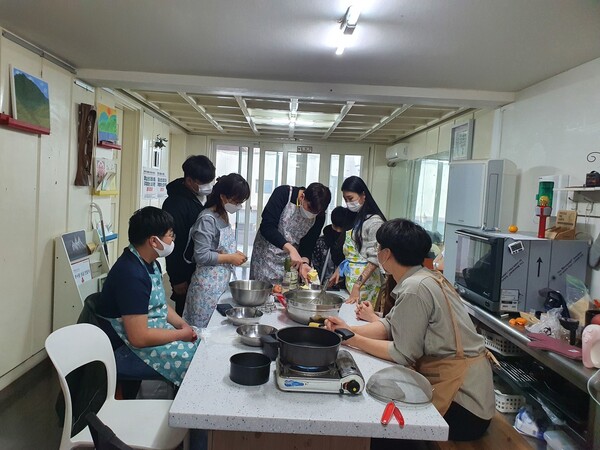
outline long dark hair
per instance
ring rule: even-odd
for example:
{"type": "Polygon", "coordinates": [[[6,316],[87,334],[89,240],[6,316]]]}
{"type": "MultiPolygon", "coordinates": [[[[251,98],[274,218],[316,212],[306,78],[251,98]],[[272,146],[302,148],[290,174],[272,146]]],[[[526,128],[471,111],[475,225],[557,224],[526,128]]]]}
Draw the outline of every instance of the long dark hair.
{"type": "Polygon", "coordinates": [[[342,192],[345,191],[353,192],[359,194],[365,194],[365,200],[360,210],[357,212],[352,231],[352,237],[356,244],[359,252],[362,250],[362,229],[364,221],[369,217],[373,215],[379,215],[385,223],[386,219],[383,213],[375,201],[364,181],[359,176],[350,176],[343,181],[341,188],[342,192]]]}
{"type": "Polygon", "coordinates": [[[225,211],[220,195],[222,194],[229,199],[241,203],[247,200],[250,195],[250,190],[249,185],[245,179],[240,175],[236,173],[231,173],[228,175],[222,176],[218,178],[216,183],[213,187],[212,192],[207,197],[205,208],[209,208],[215,206],[216,211],[219,215],[223,215],[225,211]]]}

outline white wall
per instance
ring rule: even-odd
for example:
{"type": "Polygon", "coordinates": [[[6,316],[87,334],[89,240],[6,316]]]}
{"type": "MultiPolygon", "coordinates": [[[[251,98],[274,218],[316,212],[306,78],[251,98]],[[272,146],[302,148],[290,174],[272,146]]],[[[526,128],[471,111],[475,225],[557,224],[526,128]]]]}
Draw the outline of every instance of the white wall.
{"type": "MultiPolygon", "coordinates": [[[[139,191],[140,168],[142,164],[142,142],[144,137],[147,145],[158,134],[168,138],[172,130],[165,122],[143,114],[140,106],[130,103],[123,110],[124,101],[111,93],[97,88],[92,92],[74,84],[74,75],[10,41],[0,37],[0,73],[9,74],[9,64],[43,79],[49,83],[51,134],[39,136],[0,125],[0,233],[5,237],[0,254],[0,307],[3,312],[0,316],[0,340],[3,344],[0,362],[0,389],[5,387],[45,357],[44,342],[52,329],[53,302],[61,300],[53,298],[54,250],[54,238],[66,232],[81,229],[89,231],[99,217],[91,212],[90,204],[93,200],[103,208],[104,220],[113,224],[116,232],[121,232],[120,244],[113,241],[108,245],[113,263],[120,250],[121,244],[127,242],[127,221],[132,212],[140,206],[139,191]],[[118,169],[126,176],[118,177],[122,195],[106,197],[93,195],[93,188],[73,186],[77,165],[77,108],[80,103],[96,104],[101,103],[118,110],[123,151],[96,148],[94,156],[115,159],[119,162],[118,169]],[[120,208],[120,196],[125,197],[125,208],[120,208]]],[[[0,112],[11,115],[9,77],[0,76],[0,112]]],[[[166,152],[163,168],[168,170],[170,156],[166,152]]]]}
{"type": "MultiPolygon", "coordinates": [[[[600,151],[600,58],[547,80],[520,92],[515,103],[502,108],[502,130],[499,156],[516,162],[519,172],[517,186],[516,223],[522,231],[537,231],[537,219],[534,214],[535,198],[538,189],[537,178],[542,175],[569,174],[571,185],[582,185],[585,180],[585,174],[593,170],[600,171],[600,159],[589,163],[585,156],[592,151],[600,151]]],[[[595,238],[600,230],[600,219],[579,216],[577,231],[588,232],[595,238]]],[[[591,279],[592,298],[600,296],[600,274],[594,270],[591,279]]],[[[599,214],[600,205],[595,204],[594,214],[599,214]]]]}

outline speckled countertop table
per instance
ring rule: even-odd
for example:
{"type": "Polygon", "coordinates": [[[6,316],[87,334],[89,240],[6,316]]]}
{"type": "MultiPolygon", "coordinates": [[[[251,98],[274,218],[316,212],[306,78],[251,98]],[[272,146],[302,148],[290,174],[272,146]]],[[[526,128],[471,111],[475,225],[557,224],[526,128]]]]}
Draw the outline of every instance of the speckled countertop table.
{"type": "MultiPolygon", "coordinates": [[[[448,425],[432,405],[418,406],[398,404],[405,418],[405,425],[402,429],[394,420],[386,428],[379,423],[386,404],[369,396],[365,391],[357,396],[351,395],[286,392],[279,390],[276,385],[273,361],[271,375],[268,383],[258,386],[241,386],[229,380],[230,356],[236,353],[251,351],[259,352],[260,348],[246,346],[240,342],[236,332],[236,327],[215,311],[184,380],[171,407],[169,422],[171,426],[198,429],[343,436],[373,437],[439,441],[448,439],[448,425]]],[[[370,376],[390,363],[351,349],[353,355],[366,383],[370,376]]],[[[264,314],[260,323],[280,328],[299,325],[287,318],[286,311],[280,307],[274,312],[264,314]]],[[[351,325],[358,324],[353,314],[354,306],[343,304],[339,314],[351,325]]],[[[236,304],[227,291],[220,302],[236,304]]]]}

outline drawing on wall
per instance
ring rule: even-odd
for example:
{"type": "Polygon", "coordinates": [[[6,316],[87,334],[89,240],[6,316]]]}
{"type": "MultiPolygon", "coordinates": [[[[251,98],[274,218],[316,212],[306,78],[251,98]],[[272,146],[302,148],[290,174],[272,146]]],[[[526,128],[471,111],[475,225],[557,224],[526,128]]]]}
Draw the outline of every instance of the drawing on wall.
{"type": "Polygon", "coordinates": [[[95,189],[97,193],[116,192],[117,188],[116,182],[117,164],[115,160],[104,158],[96,158],[95,163],[95,189]]]}
{"type": "Polygon", "coordinates": [[[107,106],[102,104],[97,104],[98,130],[98,141],[101,142],[103,141],[118,144],[118,126],[116,110],[107,106]]]}
{"type": "Polygon", "coordinates": [[[48,83],[41,79],[33,76],[10,65],[10,80],[12,95],[11,97],[13,118],[17,120],[48,129],[50,129],[50,116],[49,93],[48,83]]]}

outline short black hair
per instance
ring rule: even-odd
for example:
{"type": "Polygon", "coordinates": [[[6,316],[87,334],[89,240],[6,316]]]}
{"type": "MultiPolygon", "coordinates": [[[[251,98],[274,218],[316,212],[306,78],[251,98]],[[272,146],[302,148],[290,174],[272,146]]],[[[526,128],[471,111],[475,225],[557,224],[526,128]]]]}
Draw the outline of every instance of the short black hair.
{"type": "Polygon", "coordinates": [[[355,218],[356,214],[348,209],[340,206],[338,206],[332,210],[331,215],[331,220],[332,224],[336,226],[341,228],[346,231],[352,228],[355,218]]]}
{"type": "Polygon", "coordinates": [[[304,190],[304,197],[306,201],[310,203],[310,207],[313,213],[319,214],[326,210],[331,200],[331,193],[328,187],[320,183],[312,183],[304,190]]]}
{"type": "Polygon", "coordinates": [[[185,177],[189,177],[194,180],[198,181],[202,184],[207,184],[211,182],[215,179],[216,170],[214,165],[210,159],[203,155],[194,155],[187,158],[183,164],[182,167],[185,177]]]}
{"type": "Polygon", "coordinates": [[[250,195],[250,188],[248,182],[240,175],[236,173],[230,173],[230,174],[219,177],[211,192],[208,196],[205,205],[205,209],[216,205],[216,210],[219,214],[223,214],[225,210],[220,197],[221,194],[233,201],[241,203],[248,199],[250,195]]]}
{"type": "Polygon", "coordinates": [[[397,262],[401,265],[406,267],[422,265],[424,260],[428,255],[430,251],[432,243],[431,239],[427,231],[419,225],[407,219],[394,219],[384,223],[377,231],[376,237],[381,249],[389,248],[397,262]]]}
{"type": "Polygon", "coordinates": [[[174,227],[174,221],[172,216],[167,212],[159,208],[151,206],[147,206],[136,211],[129,220],[129,225],[128,234],[129,242],[135,246],[144,244],[147,239],[153,236],[161,237],[174,227]]]}

